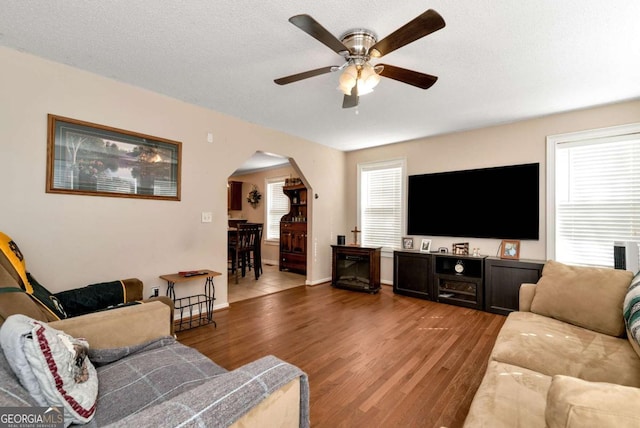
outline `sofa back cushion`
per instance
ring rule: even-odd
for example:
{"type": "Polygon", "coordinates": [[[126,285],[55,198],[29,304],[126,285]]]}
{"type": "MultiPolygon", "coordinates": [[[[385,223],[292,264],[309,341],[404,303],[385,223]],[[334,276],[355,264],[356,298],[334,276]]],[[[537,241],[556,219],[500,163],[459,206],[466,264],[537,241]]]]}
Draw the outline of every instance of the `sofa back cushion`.
{"type": "Polygon", "coordinates": [[[567,265],[551,260],[544,265],[542,276],[536,285],[536,292],[531,305],[531,312],[550,317],[598,332],[614,336],[622,336],[625,332],[625,325],[622,313],[623,302],[633,275],[630,271],[601,268],[567,265]]]}
{"type": "Polygon", "coordinates": [[[623,314],[627,330],[627,336],[635,352],[640,356],[640,271],[633,279],[628,289],[624,300],[623,309],[623,314]]]}

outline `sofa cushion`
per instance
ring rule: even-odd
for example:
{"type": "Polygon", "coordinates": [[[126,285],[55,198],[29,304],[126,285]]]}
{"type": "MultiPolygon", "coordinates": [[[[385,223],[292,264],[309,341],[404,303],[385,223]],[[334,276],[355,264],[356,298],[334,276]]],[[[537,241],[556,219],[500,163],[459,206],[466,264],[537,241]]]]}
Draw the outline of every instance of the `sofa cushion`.
{"type": "Polygon", "coordinates": [[[98,390],[98,379],[96,371],[88,357],[88,342],[74,338],[41,322],[22,315],[13,315],[7,319],[0,329],[0,344],[11,367],[24,387],[40,406],[61,406],[64,411],[65,424],[90,422],[95,413],[98,390]]]}
{"type": "Polygon", "coordinates": [[[536,285],[536,292],[531,305],[531,312],[550,317],[613,336],[621,336],[626,332],[621,310],[627,289],[633,276],[629,271],[601,268],[567,265],[550,260],[544,266],[542,276],[536,285]]]}
{"type": "Polygon", "coordinates": [[[490,361],[481,384],[474,397],[464,424],[465,427],[484,427],[499,428],[528,427],[545,427],[544,416],[547,392],[551,382],[551,377],[520,367],[494,361],[490,361]]]}
{"type": "Polygon", "coordinates": [[[0,348],[0,408],[13,407],[34,407],[39,405],[28,392],[20,383],[19,380],[11,368],[2,350],[0,348]]]}
{"type": "Polygon", "coordinates": [[[634,349],[640,357],[640,272],[633,279],[628,289],[624,300],[623,309],[623,314],[627,330],[627,336],[634,349]]]}
{"type": "Polygon", "coordinates": [[[580,428],[589,426],[603,428],[635,428],[640,426],[640,414],[637,406],[640,401],[640,389],[622,386],[609,383],[596,383],[565,376],[554,376],[548,392],[545,415],[547,427],[552,428],[580,428]]]}
{"type": "Polygon", "coordinates": [[[626,338],[617,338],[547,317],[528,312],[512,312],[507,318],[497,338],[491,356],[494,360],[516,365],[550,376],[557,375],[568,375],[591,381],[609,382],[636,387],[640,387],[640,360],[626,338]]]}

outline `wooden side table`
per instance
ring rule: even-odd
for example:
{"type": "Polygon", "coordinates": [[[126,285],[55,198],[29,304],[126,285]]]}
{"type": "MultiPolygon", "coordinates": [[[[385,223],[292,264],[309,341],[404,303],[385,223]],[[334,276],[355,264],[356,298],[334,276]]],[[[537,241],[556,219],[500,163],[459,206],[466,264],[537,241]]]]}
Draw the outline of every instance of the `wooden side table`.
{"type": "Polygon", "coordinates": [[[179,331],[211,323],[217,328],[217,323],[213,320],[213,309],[215,298],[215,288],[213,278],[222,275],[218,272],[206,269],[201,270],[197,270],[198,274],[186,276],[176,273],[160,275],[160,278],[167,281],[167,288],[166,295],[172,299],[174,303],[175,309],[180,311],[180,320],[176,331],[179,331]],[[204,289],[204,293],[178,298],[176,298],[174,285],[199,278],[205,278],[204,289]],[[184,315],[188,310],[188,322],[184,320],[184,315]],[[194,319],[194,309],[199,310],[194,319]]]}

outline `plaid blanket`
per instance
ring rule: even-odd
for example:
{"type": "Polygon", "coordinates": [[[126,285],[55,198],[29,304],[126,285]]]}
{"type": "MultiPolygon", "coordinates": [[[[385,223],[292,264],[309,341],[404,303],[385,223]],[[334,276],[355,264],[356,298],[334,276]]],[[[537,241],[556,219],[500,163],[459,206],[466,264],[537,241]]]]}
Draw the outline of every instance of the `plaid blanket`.
{"type": "Polygon", "coordinates": [[[98,404],[95,418],[86,427],[108,426],[137,427],[191,426],[224,427],[236,421],[270,394],[295,378],[301,378],[301,427],[309,427],[309,410],[308,381],[306,375],[296,367],[272,356],[265,357],[232,371],[227,371],[196,350],[181,344],[169,337],[131,348],[121,348],[113,350],[90,350],[90,358],[97,367],[99,382],[98,404]]]}

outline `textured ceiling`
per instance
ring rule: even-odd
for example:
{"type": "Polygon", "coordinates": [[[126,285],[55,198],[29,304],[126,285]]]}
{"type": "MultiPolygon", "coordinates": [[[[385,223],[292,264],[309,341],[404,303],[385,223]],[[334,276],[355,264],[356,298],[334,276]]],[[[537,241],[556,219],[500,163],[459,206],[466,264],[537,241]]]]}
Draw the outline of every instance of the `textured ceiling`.
{"type": "Polygon", "coordinates": [[[0,44],[109,77],[342,150],[351,150],[513,121],[640,97],[640,0],[543,0],[537,1],[479,0],[471,2],[433,1],[332,0],[319,2],[266,0],[261,2],[195,0],[185,1],[3,0],[0,9],[0,44]],[[284,86],[274,84],[273,79],[342,62],[340,56],[287,21],[290,16],[307,12],[337,37],[351,28],[363,27],[374,31],[381,39],[429,8],[437,10],[446,21],[446,27],[384,57],[386,63],[438,76],[437,84],[425,91],[384,77],[374,92],[361,97],[358,109],[341,109],[342,95],[337,89],[338,73],[326,74],[284,86]]]}

